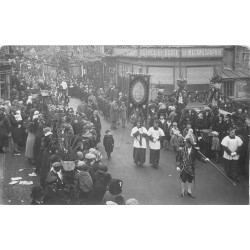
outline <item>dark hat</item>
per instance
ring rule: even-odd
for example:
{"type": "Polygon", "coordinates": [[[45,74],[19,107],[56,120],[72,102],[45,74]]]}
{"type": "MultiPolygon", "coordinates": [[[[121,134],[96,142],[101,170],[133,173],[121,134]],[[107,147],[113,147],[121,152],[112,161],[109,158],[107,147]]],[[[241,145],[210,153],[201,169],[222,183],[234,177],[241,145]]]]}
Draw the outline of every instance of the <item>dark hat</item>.
{"type": "Polygon", "coordinates": [[[122,188],[123,182],[121,180],[117,179],[113,179],[110,181],[109,188],[109,192],[113,195],[117,195],[121,193],[122,192],[122,188]]]}
{"type": "Polygon", "coordinates": [[[100,164],[99,169],[99,170],[104,172],[108,172],[108,168],[106,164],[100,164]]]}
{"type": "Polygon", "coordinates": [[[54,162],[58,162],[58,156],[56,154],[52,154],[50,157],[50,161],[53,165],[54,162]]]}

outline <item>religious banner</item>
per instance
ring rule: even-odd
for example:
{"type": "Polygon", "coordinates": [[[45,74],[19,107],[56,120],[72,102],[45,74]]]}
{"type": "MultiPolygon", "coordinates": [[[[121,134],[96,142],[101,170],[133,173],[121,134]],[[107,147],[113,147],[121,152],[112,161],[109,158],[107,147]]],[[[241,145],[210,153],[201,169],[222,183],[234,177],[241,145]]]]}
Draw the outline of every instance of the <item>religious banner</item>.
{"type": "Polygon", "coordinates": [[[143,121],[146,121],[147,117],[147,116],[148,99],[149,95],[150,75],[140,74],[130,74],[129,77],[129,88],[128,109],[128,116],[130,117],[135,114],[139,113],[143,121]]]}

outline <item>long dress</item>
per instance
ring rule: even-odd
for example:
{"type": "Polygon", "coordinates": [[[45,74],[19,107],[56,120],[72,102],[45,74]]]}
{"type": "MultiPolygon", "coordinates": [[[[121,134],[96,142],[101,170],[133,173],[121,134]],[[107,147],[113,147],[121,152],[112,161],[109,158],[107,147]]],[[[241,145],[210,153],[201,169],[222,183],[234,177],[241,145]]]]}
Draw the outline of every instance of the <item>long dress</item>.
{"type": "Polygon", "coordinates": [[[30,158],[28,159],[33,159],[34,155],[33,152],[35,141],[35,134],[31,132],[28,132],[28,135],[26,143],[25,157],[30,158]]]}
{"type": "Polygon", "coordinates": [[[31,123],[29,123],[27,127],[28,133],[26,144],[25,156],[29,159],[33,159],[34,155],[33,150],[34,150],[35,138],[35,131],[36,133],[35,125],[32,121],[31,123]]]}

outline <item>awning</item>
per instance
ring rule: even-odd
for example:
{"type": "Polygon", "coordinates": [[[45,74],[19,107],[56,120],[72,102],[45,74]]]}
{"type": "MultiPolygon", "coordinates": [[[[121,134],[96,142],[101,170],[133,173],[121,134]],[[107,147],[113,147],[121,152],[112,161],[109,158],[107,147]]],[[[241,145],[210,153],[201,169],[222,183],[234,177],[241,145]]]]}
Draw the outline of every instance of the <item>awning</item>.
{"type": "Polygon", "coordinates": [[[244,79],[248,78],[249,80],[250,76],[249,75],[240,71],[237,71],[229,69],[223,69],[221,73],[221,75],[222,79],[235,80],[244,78],[244,79]]]}

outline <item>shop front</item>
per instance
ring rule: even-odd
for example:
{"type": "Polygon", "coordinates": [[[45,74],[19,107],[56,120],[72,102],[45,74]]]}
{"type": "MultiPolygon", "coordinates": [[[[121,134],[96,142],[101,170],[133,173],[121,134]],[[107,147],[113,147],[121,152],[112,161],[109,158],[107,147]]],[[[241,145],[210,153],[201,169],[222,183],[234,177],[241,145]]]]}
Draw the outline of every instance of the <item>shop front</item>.
{"type": "Polygon", "coordinates": [[[223,69],[222,74],[221,72],[222,80],[222,90],[224,94],[225,95],[229,97],[236,98],[248,98],[250,95],[250,76],[247,74],[242,72],[229,69],[223,69]]]}
{"type": "Polygon", "coordinates": [[[113,55],[116,56],[118,71],[118,76],[124,78],[128,78],[127,72],[136,73],[149,74],[151,75],[150,84],[150,89],[156,89],[154,88],[164,89],[165,94],[171,94],[176,89],[178,89],[177,83],[177,79],[183,78],[187,79],[187,89],[194,91],[204,91],[209,89],[209,80],[222,68],[223,48],[210,46],[206,47],[176,47],[172,46],[170,47],[156,47],[154,48],[150,47],[130,48],[132,49],[125,48],[113,49],[113,55]]]}
{"type": "Polygon", "coordinates": [[[2,100],[4,101],[9,99],[10,97],[10,91],[11,73],[11,66],[9,65],[0,65],[0,100],[2,100]]]}

